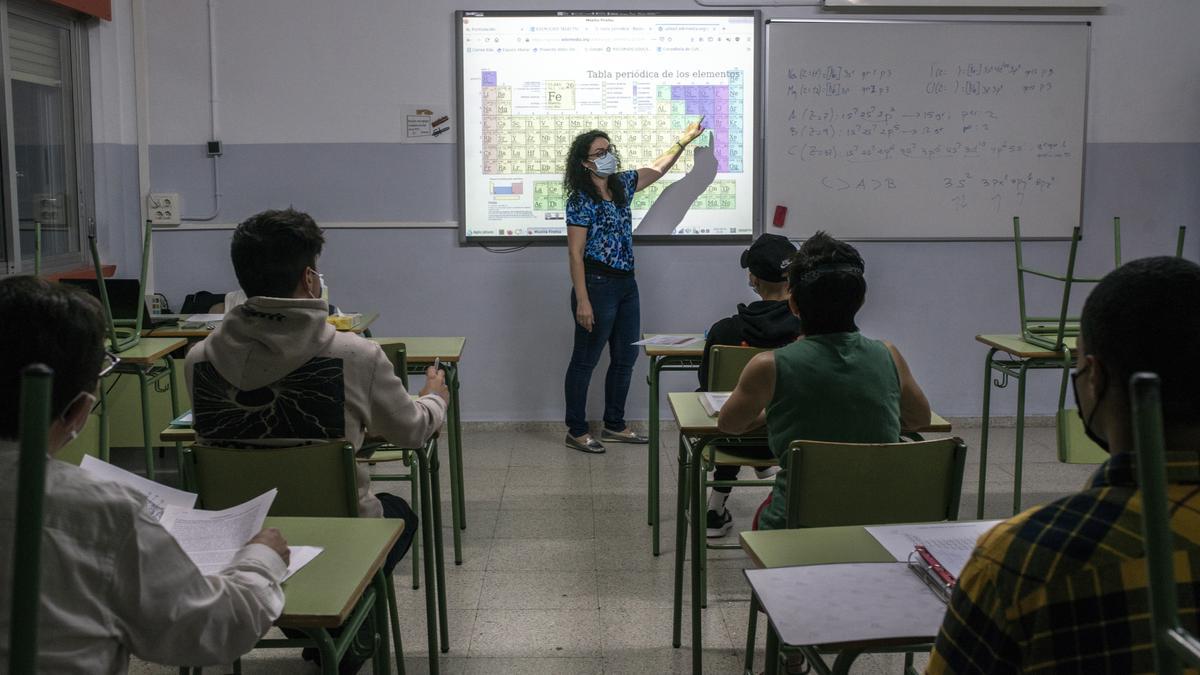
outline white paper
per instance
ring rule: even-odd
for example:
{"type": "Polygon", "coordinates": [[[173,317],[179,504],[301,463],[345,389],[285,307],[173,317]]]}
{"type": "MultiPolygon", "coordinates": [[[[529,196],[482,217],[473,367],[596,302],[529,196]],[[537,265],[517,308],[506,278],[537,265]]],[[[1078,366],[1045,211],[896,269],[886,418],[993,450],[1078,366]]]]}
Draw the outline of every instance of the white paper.
{"type": "Polygon", "coordinates": [[[194,507],[197,495],[163,485],[115,466],[89,455],[85,455],[79,467],[100,479],[119,484],[145,496],[147,500],[147,510],[156,520],[161,520],[165,508],[170,507],[189,509],[194,507]]]}
{"type": "Polygon", "coordinates": [[[877,526],[870,526],[865,528],[885,549],[899,561],[906,561],[917,544],[924,545],[946,570],[957,578],[961,573],[974,549],[979,538],[997,524],[1000,520],[975,521],[877,526]]]}
{"type": "Polygon", "coordinates": [[[324,550],[323,547],[309,546],[289,546],[290,558],[286,574],[282,580],[286,580],[314,559],[324,550]]]}
{"type": "Polygon", "coordinates": [[[190,410],[171,421],[171,426],[178,427],[190,427],[193,423],[193,411],[190,410]]]}
{"type": "Polygon", "coordinates": [[[701,404],[710,417],[718,415],[721,409],[731,396],[731,392],[702,392],[700,398],[701,404]]]}
{"type": "Polygon", "coordinates": [[[886,639],[932,639],[936,636],[947,607],[917,575],[903,562],[840,564],[746,570],[746,576],[783,642],[793,646],[829,644],[886,639]]]}
{"type": "Polygon", "coordinates": [[[186,554],[192,559],[203,574],[217,574],[230,563],[238,551],[255,535],[262,530],[264,521],[277,492],[273,489],[240,505],[220,511],[207,511],[167,506],[161,520],[163,525],[176,539],[186,554]]]}
{"type": "Polygon", "coordinates": [[[415,103],[401,105],[401,122],[402,130],[401,143],[455,143],[457,134],[454,129],[453,120],[455,115],[447,104],[415,103]]]}
{"type": "Polygon", "coordinates": [[[642,346],[646,345],[683,347],[703,342],[703,338],[692,335],[684,335],[660,334],[632,343],[634,345],[642,346]]]}
{"type": "Polygon", "coordinates": [[[188,323],[212,323],[221,322],[225,318],[225,314],[191,314],[184,321],[188,323]]]}

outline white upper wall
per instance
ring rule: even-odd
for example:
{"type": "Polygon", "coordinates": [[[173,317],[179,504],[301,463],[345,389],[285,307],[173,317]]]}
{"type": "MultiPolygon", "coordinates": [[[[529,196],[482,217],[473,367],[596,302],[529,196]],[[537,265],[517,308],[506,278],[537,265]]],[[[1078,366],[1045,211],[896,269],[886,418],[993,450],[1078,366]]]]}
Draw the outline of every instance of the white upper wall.
{"type": "MultiPolygon", "coordinates": [[[[453,7],[440,0],[214,0],[216,7],[216,41],[218,52],[219,137],[226,143],[396,142],[402,133],[398,109],[405,103],[453,104],[455,95],[453,7]]],[[[1194,31],[1200,24],[1200,3],[1195,0],[1112,0],[1103,15],[1082,17],[1093,21],[1088,136],[1090,142],[1200,142],[1195,108],[1200,100],[1200,42],[1194,31]]],[[[210,138],[208,30],[207,4],[199,0],[156,0],[147,3],[151,100],[151,143],[156,144],[199,144],[210,138]]],[[[520,2],[475,2],[473,9],[595,7],[593,0],[524,1],[520,2]]],[[[117,24],[99,29],[100,38],[128,41],[128,0],[116,2],[117,24]]],[[[814,7],[765,8],[765,16],[830,17],[814,7]]],[[[131,83],[120,82],[129,117],[119,125],[121,142],[132,142],[131,83]]],[[[105,62],[100,68],[112,78],[131,80],[132,66],[124,61],[116,68],[105,62]]],[[[656,8],[705,9],[686,0],[659,0],[656,8]]],[[[644,7],[642,3],[614,3],[607,8],[644,7]]],[[[104,92],[102,104],[108,106],[110,93],[104,92]]]]}

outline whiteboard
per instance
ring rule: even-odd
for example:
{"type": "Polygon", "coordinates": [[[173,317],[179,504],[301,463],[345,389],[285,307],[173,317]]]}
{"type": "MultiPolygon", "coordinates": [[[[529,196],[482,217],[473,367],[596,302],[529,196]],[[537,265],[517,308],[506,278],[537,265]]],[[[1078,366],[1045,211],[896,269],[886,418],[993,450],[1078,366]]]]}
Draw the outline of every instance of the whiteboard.
{"type": "Polygon", "coordinates": [[[953,239],[1012,238],[1012,216],[1020,216],[1023,237],[1067,237],[1081,218],[1090,24],[1030,22],[772,21],[767,24],[764,221],[773,222],[779,205],[787,208],[782,234],[802,239],[821,228],[843,239],[953,239]]]}

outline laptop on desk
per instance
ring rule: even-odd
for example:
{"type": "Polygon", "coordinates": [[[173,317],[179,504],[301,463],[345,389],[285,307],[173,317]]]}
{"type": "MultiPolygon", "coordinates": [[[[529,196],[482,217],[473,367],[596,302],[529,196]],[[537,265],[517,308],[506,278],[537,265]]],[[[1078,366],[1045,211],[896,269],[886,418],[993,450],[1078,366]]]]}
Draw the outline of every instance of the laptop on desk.
{"type": "MultiPolygon", "coordinates": [[[[139,302],[143,310],[143,328],[151,328],[168,325],[175,325],[178,321],[178,315],[151,315],[144,299],[140,292],[140,283],[138,279],[106,278],[104,281],[112,315],[113,321],[136,321],[139,302]]],[[[85,279],[63,279],[62,283],[78,287],[102,301],[98,285],[94,277],[85,279]]]]}

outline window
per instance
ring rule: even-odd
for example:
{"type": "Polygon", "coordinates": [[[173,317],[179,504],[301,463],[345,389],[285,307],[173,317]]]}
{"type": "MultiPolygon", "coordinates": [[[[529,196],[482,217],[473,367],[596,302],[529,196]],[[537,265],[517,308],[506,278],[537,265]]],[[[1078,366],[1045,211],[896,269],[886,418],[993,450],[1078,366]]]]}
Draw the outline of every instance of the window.
{"type": "Polygon", "coordinates": [[[9,77],[5,93],[9,103],[1,109],[4,136],[12,141],[0,144],[0,165],[4,170],[0,188],[5,235],[0,257],[9,272],[31,272],[39,244],[43,272],[77,266],[85,260],[84,224],[92,217],[89,102],[87,85],[86,28],[76,14],[49,5],[0,0],[4,10],[0,40],[9,77]]]}

